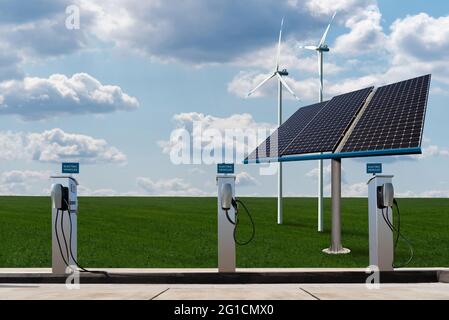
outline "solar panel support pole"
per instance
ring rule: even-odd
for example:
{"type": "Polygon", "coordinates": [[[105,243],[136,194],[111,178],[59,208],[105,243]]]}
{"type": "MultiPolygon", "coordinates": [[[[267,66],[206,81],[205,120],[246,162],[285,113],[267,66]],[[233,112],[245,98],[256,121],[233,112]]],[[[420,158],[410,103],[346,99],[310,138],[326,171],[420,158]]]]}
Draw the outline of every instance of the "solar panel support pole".
{"type": "Polygon", "coordinates": [[[331,243],[330,247],[322,251],[328,254],[346,254],[350,252],[350,250],[342,247],[341,240],[341,159],[331,159],[331,185],[332,207],[332,215],[331,238],[331,243]]]}
{"type": "MultiPolygon", "coordinates": [[[[318,232],[323,232],[324,228],[323,217],[323,161],[321,158],[318,162],[318,228],[318,232]]],[[[319,92],[319,103],[323,102],[323,52],[319,50],[318,52],[319,72],[320,83],[319,92]]]]}
{"type": "MultiPolygon", "coordinates": [[[[282,177],[283,179],[282,165],[283,167],[282,162],[278,162],[278,192],[277,213],[277,223],[282,225],[283,221],[283,198],[282,200],[283,193],[282,186],[283,188],[283,184],[282,177]]],[[[282,86],[283,86],[281,81],[278,81],[278,126],[279,128],[282,124],[282,86]]]]}

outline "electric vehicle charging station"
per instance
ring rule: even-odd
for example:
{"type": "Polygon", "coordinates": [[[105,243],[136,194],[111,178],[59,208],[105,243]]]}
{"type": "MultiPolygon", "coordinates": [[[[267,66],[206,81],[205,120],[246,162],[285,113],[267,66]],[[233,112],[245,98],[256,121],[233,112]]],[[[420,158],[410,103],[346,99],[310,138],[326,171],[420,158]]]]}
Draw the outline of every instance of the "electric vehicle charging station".
{"type": "Polygon", "coordinates": [[[374,175],[368,182],[369,240],[369,259],[370,265],[377,266],[380,271],[393,271],[394,254],[393,233],[392,228],[387,224],[387,220],[393,223],[393,206],[394,192],[392,183],[393,175],[374,175]]]}
{"type": "Polygon", "coordinates": [[[56,182],[51,185],[52,219],[52,274],[61,274],[72,273],[67,267],[76,265],[77,255],[77,215],[78,211],[77,190],[78,183],[76,179],[70,176],[52,176],[51,178],[56,182]]]}
{"type": "Polygon", "coordinates": [[[230,202],[235,198],[235,175],[231,174],[218,174],[216,179],[218,190],[217,202],[218,214],[217,218],[218,226],[218,268],[219,272],[235,272],[236,260],[236,246],[234,236],[234,230],[235,226],[228,220],[231,219],[235,222],[235,209],[230,202]]]}

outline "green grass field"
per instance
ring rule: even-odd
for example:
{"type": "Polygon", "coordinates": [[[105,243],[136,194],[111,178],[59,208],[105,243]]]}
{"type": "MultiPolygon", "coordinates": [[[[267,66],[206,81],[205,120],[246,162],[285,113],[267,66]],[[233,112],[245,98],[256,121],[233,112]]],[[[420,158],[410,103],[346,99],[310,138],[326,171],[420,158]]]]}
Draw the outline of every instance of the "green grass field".
{"type": "MultiPolygon", "coordinates": [[[[79,263],[90,267],[217,267],[217,249],[216,198],[159,198],[104,198],[84,197],[79,199],[78,234],[79,263]]],[[[285,198],[284,225],[276,225],[276,198],[243,198],[253,215],[256,225],[256,236],[252,244],[237,248],[237,266],[242,267],[364,267],[368,265],[368,234],[367,199],[342,199],[342,231],[343,245],[351,249],[351,254],[344,256],[328,256],[320,251],[329,245],[330,200],[326,198],[325,233],[316,232],[316,200],[311,198],[285,198]]],[[[50,199],[45,197],[0,197],[0,267],[49,267],[51,263],[51,250],[50,199]]],[[[449,199],[399,199],[402,216],[402,232],[414,243],[415,257],[410,267],[449,266],[449,199]]],[[[248,218],[242,213],[240,235],[243,239],[250,231],[248,218]]],[[[397,254],[398,261],[407,257],[407,247],[401,241],[397,254]]]]}

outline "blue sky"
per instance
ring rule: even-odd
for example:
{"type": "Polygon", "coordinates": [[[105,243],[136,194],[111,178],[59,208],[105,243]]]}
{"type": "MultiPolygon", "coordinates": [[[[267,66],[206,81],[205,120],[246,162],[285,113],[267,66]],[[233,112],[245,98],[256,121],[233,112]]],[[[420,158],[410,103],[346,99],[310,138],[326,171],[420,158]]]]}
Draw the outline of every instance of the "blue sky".
{"type": "MultiPolygon", "coordinates": [[[[0,194],[45,194],[49,188],[48,175],[60,172],[60,162],[70,160],[81,162],[81,193],[88,195],[206,195],[215,193],[215,165],[173,165],[161,146],[178,126],[188,128],[195,118],[210,128],[239,128],[273,126],[277,122],[275,85],[269,85],[253,98],[245,100],[244,95],[274,67],[274,53],[281,17],[285,17],[281,65],[290,71],[289,84],[301,99],[299,103],[285,94],[284,119],[300,107],[316,101],[318,87],[315,55],[297,49],[297,45],[317,43],[333,11],[338,12],[327,41],[331,49],[325,58],[325,93],[327,97],[372,85],[381,85],[429,73],[433,76],[424,133],[423,156],[368,160],[384,162],[384,171],[395,175],[396,192],[404,196],[449,196],[449,149],[447,123],[449,112],[446,102],[449,96],[449,5],[446,0],[428,2],[413,0],[384,1],[364,0],[215,1],[193,0],[180,2],[123,0],[101,1],[63,1],[40,0],[26,2],[2,1],[0,5],[0,166],[0,194]],[[73,4],[80,9],[80,29],[66,29],[66,7],[73,4]]],[[[316,195],[316,161],[285,164],[285,194],[290,195],[316,195]]],[[[276,191],[276,175],[262,176],[258,166],[237,165],[238,193],[242,195],[274,195],[276,191]]],[[[363,196],[366,192],[365,159],[343,161],[343,196],[363,196]]],[[[325,178],[328,192],[329,169],[325,178]]]]}

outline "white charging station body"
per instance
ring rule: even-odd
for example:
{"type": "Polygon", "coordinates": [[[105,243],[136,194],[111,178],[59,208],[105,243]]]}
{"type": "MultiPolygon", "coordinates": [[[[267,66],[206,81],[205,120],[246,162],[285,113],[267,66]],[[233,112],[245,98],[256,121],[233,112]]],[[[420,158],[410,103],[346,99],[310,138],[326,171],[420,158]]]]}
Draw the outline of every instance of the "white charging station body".
{"type": "Polygon", "coordinates": [[[58,218],[56,222],[57,210],[54,206],[54,201],[52,201],[52,274],[64,274],[71,273],[70,269],[67,268],[66,261],[72,266],[77,266],[73,258],[77,259],[77,219],[78,209],[77,190],[78,182],[73,177],[67,176],[53,176],[51,178],[55,184],[60,184],[63,186],[68,188],[70,214],[66,211],[63,212],[59,209],[58,218]],[[71,242],[71,255],[68,251],[68,246],[71,242]],[[64,235],[61,226],[61,221],[63,221],[63,225],[64,235]]]}
{"type": "MultiPolygon", "coordinates": [[[[226,212],[222,209],[221,205],[222,199],[221,200],[223,186],[226,184],[230,184],[232,188],[232,197],[235,198],[235,175],[230,175],[225,174],[221,175],[217,175],[217,182],[218,192],[217,201],[218,215],[217,219],[218,223],[218,272],[235,272],[236,260],[236,254],[234,236],[234,225],[229,222],[226,216],[226,212]]],[[[228,215],[231,220],[235,222],[235,211],[232,206],[228,211],[228,215]]]]}
{"type": "MultiPolygon", "coordinates": [[[[379,271],[393,271],[394,252],[393,233],[388,225],[382,215],[382,209],[379,209],[377,203],[377,188],[387,183],[392,183],[393,175],[374,175],[368,182],[368,195],[369,217],[369,260],[371,266],[377,266],[379,271]]],[[[393,223],[392,207],[383,208],[383,214],[393,223]]]]}

